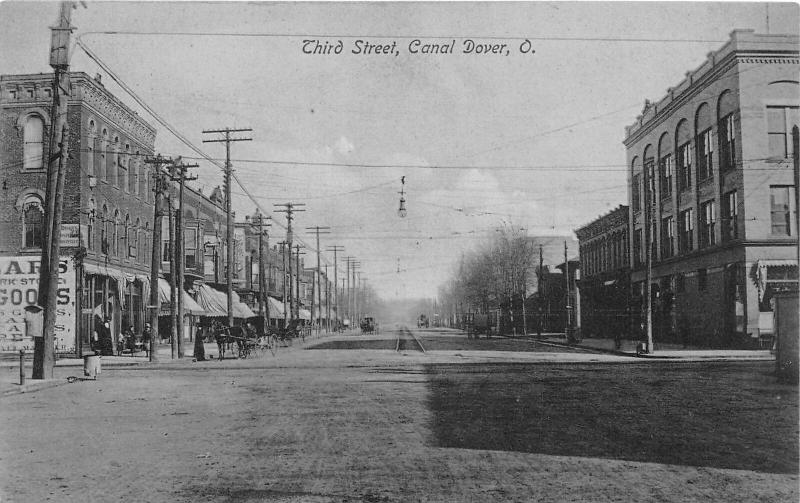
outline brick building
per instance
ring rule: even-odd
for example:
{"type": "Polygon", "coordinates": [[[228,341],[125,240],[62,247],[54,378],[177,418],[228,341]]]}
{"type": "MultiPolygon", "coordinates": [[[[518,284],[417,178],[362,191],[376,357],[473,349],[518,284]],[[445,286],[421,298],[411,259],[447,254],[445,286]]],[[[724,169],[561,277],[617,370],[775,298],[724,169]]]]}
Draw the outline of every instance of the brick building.
{"type": "MultiPolygon", "coordinates": [[[[146,308],[149,299],[154,205],[153,168],[144,158],[153,154],[156,130],[106,89],[98,77],[92,78],[81,72],[72,72],[68,105],[69,157],[66,168],[61,236],[61,267],[56,327],[56,348],[59,353],[79,354],[99,345],[106,351],[117,351],[122,328],[133,327],[134,333],[140,335],[148,316],[146,308]],[[110,337],[103,341],[93,341],[93,334],[105,318],[110,320],[110,337]]],[[[52,74],[0,75],[0,237],[0,276],[8,301],[0,305],[0,351],[33,348],[33,344],[22,323],[22,308],[37,301],[38,266],[44,237],[44,205],[52,105],[52,74]]],[[[185,290],[192,291],[207,280],[215,281],[214,272],[224,272],[224,253],[216,253],[217,265],[206,266],[207,258],[215,256],[213,247],[205,247],[206,242],[222,246],[226,228],[223,202],[217,189],[210,198],[187,186],[184,198],[184,259],[186,274],[185,290]]],[[[164,217],[162,231],[164,258],[169,250],[169,220],[164,217]]],[[[170,277],[169,261],[161,263],[162,276],[170,277]]]]}
{"type": "Polygon", "coordinates": [[[576,230],[576,235],[579,241],[581,278],[578,283],[580,294],[580,323],[584,337],[597,337],[610,338],[619,337],[629,332],[631,321],[628,307],[630,303],[630,278],[628,226],[629,206],[620,205],[619,207],[576,230]]]}
{"type": "MultiPolygon", "coordinates": [[[[121,327],[134,325],[140,329],[143,322],[143,299],[148,287],[149,255],[153,201],[148,165],[143,162],[144,157],[153,153],[156,130],[106,90],[100,81],[76,71],[71,76],[70,96],[68,104],[69,150],[64,189],[62,229],[62,283],[65,289],[59,300],[56,339],[57,352],[77,353],[91,345],[90,337],[100,319],[110,318],[112,339],[100,342],[114,350],[121,327]]],[[[51,128],[52,74],[29,74],[0,76],[0,158],[4,192],[0,208],[0,253],[5,261],[23,260],[38,263],[44,236],[44,195],[51,128]]],[[[28,346],[31,340],[7,329],[0,344],[3,349],[28,346]]],[[[23,303],[36,300],[29,288],[23,303]]],[[[16,318],[14,313],[3,312],[4,320],[16,318]]],[[[21,305],[13,302],[13,310],[21,305]]]]}
{"type": "Polygon", "coordinates": [[[645,108],[634,124],[626,128],[625,141],[629,171],[629,231],[631,238],[632,283],[634,292],[646,292],[645,246],[651,242],[655,341],[680,340],[703,346],[736,347],[753,345],[771,331],[770,297],[775,290],[797,287],[797,275],[794,194],[791,152],[791,127],[797,123],[800,100],[798,35],[761,35],[749,30],[735,30],[723,48],[708,54],[707,60],[657,102],[646,102],[645,108]]]}

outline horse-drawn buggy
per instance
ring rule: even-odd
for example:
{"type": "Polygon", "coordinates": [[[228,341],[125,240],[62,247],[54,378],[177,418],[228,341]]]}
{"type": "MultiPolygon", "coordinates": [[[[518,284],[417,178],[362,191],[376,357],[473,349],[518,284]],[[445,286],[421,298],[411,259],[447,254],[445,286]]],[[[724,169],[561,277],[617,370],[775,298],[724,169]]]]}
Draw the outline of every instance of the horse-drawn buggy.
{"type": "Polygon", "coordinates": [[[473,313],[469,313],[465,315],[464,323],[468,338],[480,338],[480,334],[484,334],[487,338],[491,336],[492,330],[490,318],[488,314],[473,313]]]}
{"type": "Polygon", "coordinates": [[[297,320],[291,320],[286,327],[268,327],[268,335],[276,345],[280,344],[284,346],[291,346],[293,339],[300,336],[300,322],[297,320]]]}
{"type": "Polygon", "coordinates": [[[255,350],[259,348],[259,340],[254,331],[245,326],[226,326],[221,323],[215,323],[212,330],[218,349],[220,360],[224,359],[227,351],[233,352],[235,347],[237,357],[243,359],[254,354],[255,350]]]}
{"type": "Polygon", "coordinates": [[[360,326],[362,334],[372,334],[377,332],[377,325],[372,317],[366,317],[361,321],[360,326]]]}

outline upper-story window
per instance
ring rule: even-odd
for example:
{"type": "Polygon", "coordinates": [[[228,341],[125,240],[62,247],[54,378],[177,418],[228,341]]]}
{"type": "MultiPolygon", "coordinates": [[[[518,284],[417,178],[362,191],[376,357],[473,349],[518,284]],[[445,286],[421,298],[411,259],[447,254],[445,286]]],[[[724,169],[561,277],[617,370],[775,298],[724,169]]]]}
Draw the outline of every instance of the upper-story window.
{"type": "Polygon", "coordinates": [[[679,190],[684,190],[691,187],[691,153],[690,142],[687,142],[678,147],[677,154],[677,166],[679,179],[679,190]]]}
{"type": "Polygon", "coordinates": [[[719,157],[720,171],[724,172],[735,168],[736,164],[736,152],[735,131],[734,127],[733,114],[731,113],[721,119],[719,123],[720,154],[719,157]]]}
{"type": "Polygon", "coordinates": [[[794,206],[794,186],[779,186],[770,186],[771,234],[781,236],[791,236],[793,229],[793,217],[797,218],[794,206]]]}
{"type": "Polygon", "coordinates": [[[96,212],[96,204],[93,198],[89,200],[87,210],[87,228],[86,243],[89,250],[95,250],[95,245],[94,241],[95,239],[95,222],[97,217],[96,212]]]}
{"type": "Polygon", "coordinates": [[[100,146],[99,167],[98,173],[98,177],[106,181],[109,181],[109,178],[107,162],[107,158],[109,146],[109,139],[108,130],[104,128],[102,131],[102,138],[100,146]]]}
{"type": "Polygon", "coordinates": [[[132,234],[133,238],[133,243],[129,243],[134,251],[135,256],[135,260],[141,262],[143,261],[143,254],[141,248],[141,241],[140,237],[141,231],[141,222],[139,218],[137,218],[132,234]]]}
{"type": "Polygon", "coordinates": [[[124,237],[124,243],[122,244],[123,256],[127,258],[131,257],[133,254],[129,246],[133,244],[133,240],[131,237],[131,233],[133,230],[131,223],[130,215],[126,214],[125,220],[124,237]]]}
{"type": "Polygon", "coordinates": [[[784,106],[767,106],[767,121],[769,145],[769,156],[776,158],[791,158],[793,154],[791,132],[793,126],[800,124],[799,117],[798,107],[784,106]]]}
{"type": "Polygon", "coordinates": [[[714,201],[712,200],[700,204],[700,224],[699,243],[701,247],[711,246],[715,244],[715,212],[714,201]]]}
{"type": "Polygon", "coordinates": [[[691,251],[693,248],[693,234],[694,220],[692,208],[689,208],[679,213],[679,250],[683,253],[691,251]]]}
{"type": "Polygon", "coordinates": [[[660,193],[662,198],[666,198],[672,195],[673,168],[671,155],[667,154],[661,158],[659,164],[660,186],[660,193]]]}
{"type": "Polygon", "coordinates": [[[44,121],[39,115],[31,115],[27,117],[24,125],[23,140],[24,144],[23,153],[23,169],[28,170],[37,170],[43,168],[44,148],[44,121]]]}
{"type": "Polygon", "coordinates": [[[121,236],[119,230],[121,225],[120,218],[120,214],[119,210],[115,210],[113,221],[113,240],[111,244],[112,248],[112,253],[115,257],[120,255],[120,245],[119,247],[121,236]]]}
{"type": "Polygon", "coordinates": [[[722,214],[722,239],[727,240],[738,239],[738,200],[737,191],[734,190],[725,194],[722,199],[723,203],[722,214]]]}
{"type": "Polygon", "coordinates": [[[44,232],[44,212],[41,199],[37,196],[31,195],[24,200],[22,209],[23,239],[23,247],[28,248],[40,248],[43,246],[44,232]]]}
{"type": "Polygon", "coordinates": [[[94,162],[95,139],[96,135],[96,124],[94,120],[90,120],[88,126],[87,149],[87,157],[86,155],[87,163],[86,162],[87,170],[87,176],[94,176],[95,172],[94,162]]]}
{"type": "Polygon", "coordinates": [[[648,158],[645,162],[645,172],[647,177],[646,184],[646,204],[654,205],[654,200],[656,184],[655,175],[655,163],[652,158],[648,158]]]}
{"type": "Polygon", "coordinates": [[[632,188],[631,186],[632,194],[632,206],[634,211],[641,211],[641,199],[640,184],[641,175],[637,174],[632,177],[632,188]]]}
{"type": "Polygon", "coordinates": [[[674,221],[672,216],[663,218],[661,224],[661,235],[660,237],[662,258],[668,258],[674,256],[674,221]]]}
{"type": "Polygon", "coordinates": [[[119,187],[120,161],[120,141],[118,136],[115,136],[113,143],[112,150],[112,161],[110,169],[110,182],[114,185],[119,187]]]}
{"type": "MultiPolygon", "coordinates": [[[[130,149],[130,145],[126,143],[125,148],[125,153],[119,156],[119,158],[120,188],[127,192],[129,189],[129,161],[128,154],[130,149]]],[[[120,145],[120,149],[122,148],[120,145]]]]}
{"type": "Polygon", "coordinates": [[[110,221],[108,208],[104,203],[101,213],[101,232],[100,236],[101,240],[101,252],[104,254],[109,254],[109,228],[111,220],[110,221]]]}
{"type": "Polygon", "coordinates": [[[712,133],[710,128],[698,134],[696,143],[697,147],[697,176],[698,182],[706,180],[711,178],[713,174],[713,152],[712,133]]]}
{"type": "Polygon", "coordinates": [[[184,266],[187,268],[197,268],[199,263],[198,254],[198,229],[195,227],[186,227],[184,230],[184,251],[185,259],[184,266]]]}

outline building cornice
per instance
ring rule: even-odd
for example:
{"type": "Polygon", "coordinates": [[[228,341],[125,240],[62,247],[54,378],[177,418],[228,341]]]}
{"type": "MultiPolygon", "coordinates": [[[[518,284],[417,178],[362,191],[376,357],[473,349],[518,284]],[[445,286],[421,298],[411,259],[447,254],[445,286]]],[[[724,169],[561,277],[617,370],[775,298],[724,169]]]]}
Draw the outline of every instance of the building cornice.
{"type": "Polygon", "coordinates": [[[668,94],[658,102],[651,104],[647,102],[643,111],[635,123],[626,128],[626,137],[622,143],[628,148],[660,125],[678,109],[707,87],[713,81],[739,63],[760,64],[800,64],[800,51],[798,51],[798,37],[793,35],[768,35],[754,34],[752,30],[736,30],[731,33],[731,40],[717,51],[709,53],[706,61],[695,70],[686,73],[686,78],[675,87],[668,89],[668,94]],[[763,49],[764,44],[783,47],[774,49],[763,49]]]}

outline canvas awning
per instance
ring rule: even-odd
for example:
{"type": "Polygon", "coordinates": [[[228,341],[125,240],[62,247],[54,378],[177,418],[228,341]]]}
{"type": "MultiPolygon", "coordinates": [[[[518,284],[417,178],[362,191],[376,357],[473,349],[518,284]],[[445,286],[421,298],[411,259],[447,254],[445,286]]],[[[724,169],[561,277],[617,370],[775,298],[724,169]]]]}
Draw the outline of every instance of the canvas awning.
{"type": "MultiPolygon", "coordinates": [[[[193,299],[189,295],[185,290],[181,290],[183,305],[184,315],[190,314],[193,315],[206,315],[206,311],[193,299]]],[[[163,310],[166,304],[168,310],[171,297],[171,286],[165,279],[159,278],[158,287],[159,285],[159,297],[163,310]]]]}
{"type": "MultiPolygon", "coordinates": [[[[207,312],[206,316],[227,316],[227,294],[214,289],[207,285],[203,284],[198,289],[198,302],[207,312]]],[[[241,302],[235,291],[232,295],[232,305],[234,318],[250,318],[256,316],[248,306],[241,302]]]]}
{"type": "Polygon", "coordinates": [[[764,295],[766,291],[767,275],[767,269],[771,267],[797,267],[797,261],[792,259],[761,259],[757,261],[756,272],[756,281],[758,289],[759,300],[763,302],[764,295]]]}
{"type": "Polygon", "coordinates": [[[241,301],[237,293],[234,291],[232,294],[233,305],[234,317],[243,318],[251,318],[257,316],[246,304],[241,301]]]}
{"type": "Polygon", "coordinates": [[[269,307],[269,312],[270,318],[276,319],[284,317],[284,308],[282,302],[272,297],[268,297],[269,307]]]}

